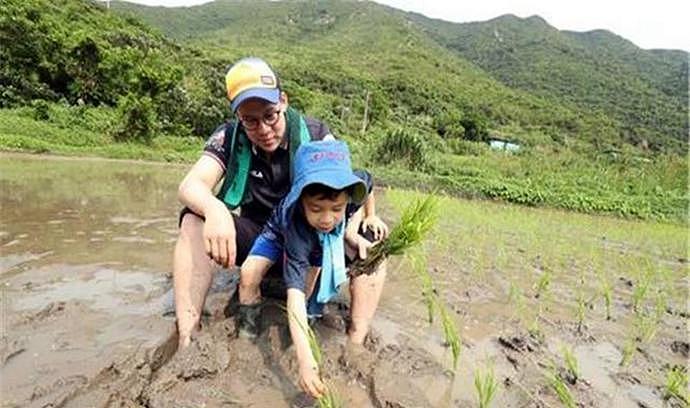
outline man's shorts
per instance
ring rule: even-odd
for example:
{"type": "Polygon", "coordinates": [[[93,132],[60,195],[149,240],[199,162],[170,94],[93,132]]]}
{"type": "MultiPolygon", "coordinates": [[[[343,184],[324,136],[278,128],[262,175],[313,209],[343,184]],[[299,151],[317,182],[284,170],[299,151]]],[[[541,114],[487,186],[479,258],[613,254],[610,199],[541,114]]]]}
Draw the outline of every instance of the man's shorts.
{"type": "MultiPolygon", "coordinates": [[[[255,240],[259,235],[262,230],[263,225],[249,218],[239,216],[231,212],[233,219],[236,233],[235,237],[236,249],[236,256],[235,265],[240,266],[248,256],[255,240]]],[[[187,207],[182,209],[179,217],[178,226],[182,224],[182,219],[189,214],[191,214],[205,220],[203,217],[195,213],[187,207]]],[[[269,271],[269,275],[282,277],[282,265],[278,263],[269,271]]]]}

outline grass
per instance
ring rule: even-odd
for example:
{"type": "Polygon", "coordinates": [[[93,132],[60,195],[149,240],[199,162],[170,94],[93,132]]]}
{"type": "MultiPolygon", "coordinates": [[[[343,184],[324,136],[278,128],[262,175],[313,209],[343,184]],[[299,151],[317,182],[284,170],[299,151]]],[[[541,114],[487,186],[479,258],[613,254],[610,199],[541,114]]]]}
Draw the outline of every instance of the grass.
{"type": "Polygon", "coordinates": [[[492,365],[483,370],[477,369],[474,373],[474,384],[477,395],[478,403],[480,408],[486,408],[490,407],[498,389],[498,383],[496,380],[492,365]]]}
{"type": "Polygon", "coordinates": [[[150,144],[132,142],[128,143],[115,143],[108,134],[109,123],[113,118],[113,113],[107,108],[84,108],[56,105],[51,106],[51,116],[49,120],[34,120],[30,108],[24,108],[9,110],[0,108],[0,149],[36,153],[47,153],[71,156],[94,156],[119,159],[134,159],[173,162],[193,162],[199,158],[203,145],[203,139],[193,137],[179,137],[163,134],[156,135],[150,144]]]}

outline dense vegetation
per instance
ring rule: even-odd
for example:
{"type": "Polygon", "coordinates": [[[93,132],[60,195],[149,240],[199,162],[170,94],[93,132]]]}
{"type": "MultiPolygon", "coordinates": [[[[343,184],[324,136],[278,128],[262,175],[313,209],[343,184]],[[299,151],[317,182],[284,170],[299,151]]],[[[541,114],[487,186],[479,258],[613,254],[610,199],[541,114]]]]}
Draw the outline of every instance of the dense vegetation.
{"type": "MultiPolygon", "coordinates": [[[[73,0],[11,0],[0,5],[0,35],[2,39],[0,85],[4,110],[0,110],[0,146],[38,151],[77,152],[192,161],[203,137],[227,115],[222,76],[227,64],[245,55],[259,55],[271,62],[281,76],[291,104],[323,120],[352,144],[358,163],[370,167],[382,181],[398,185],[423,185],[470,196],[494,198],[530,205],[542,205],[647,218],[685,220],[688,203],[686,162],[687,136],[687,108],[677,105],[687,90],[687,52],[639,51],[643,61],[632,51],[625,53],[594,34],[561,33],[540,21],[498,18],[490,23],[515,37],[512,54],[550,66],[556,73],[525,65],[505,68],[516,80],[506,80],[494,66],[477,60],[484,50],[477,42],[477,58],[465,54],[452,41],[471,26],[434,21],[369,2],[260,2],[220,0],[197,7],[174,9],[145,7],[116,2],[110,11],[92,2],[73,0]],[[534,33],[512,27],[544,25],[551,36],[566,38],[579,54],[561,58],[548,47],[539,55],[526,39],[534,33]],[[584,84],[579,80],[557,82],[553,77],[568,78],[575,71],[597,67],[606,52],[616,55],[627,80],[606,79],[612,64],[585,73],[596,80],[584,84]],[[493,138],[510,140],[522,146],[518,154],[490,150],[485,142],[493,138]]],[[[477,26],[476,37],[482,37],[486,28],[477,26]]]]}
{"type": "Polygon", "coordinates": [[[605,30],[598,30],[584,33],[559,31],[537,16],[524,19],[508,15],[484,22],[456,24],[430,19],[417,14],[410,14],[412,20],[439,41],[492,74],[506,85],[526,90],[558,103],[576,107],[583,114],[600,111],[616,122],[616,128],[626,142],[659,150],[683,152],[687,149],[688,125],[687,102],[688,54],[682,51],[664,50],[651,51],[640,49],[630,42],[605,30]]]}

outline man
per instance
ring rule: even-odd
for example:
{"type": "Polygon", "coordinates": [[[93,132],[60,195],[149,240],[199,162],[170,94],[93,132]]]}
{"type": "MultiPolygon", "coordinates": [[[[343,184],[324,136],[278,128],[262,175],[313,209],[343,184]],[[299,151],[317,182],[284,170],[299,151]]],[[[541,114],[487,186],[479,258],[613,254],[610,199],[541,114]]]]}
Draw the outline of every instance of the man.
{"type": "MultiPolygon", "coordinates": [[[[186,206],[180,216],[180,231],[174,253],[173,272],[175,305],[180,348],[188,346],[193,331],[198,328],[201,313],[213,275],[218,268],[242,264],[273,208],[289,191],[291,184],[291,163],[294,153],[301,142],[311,140],[321,140],[330,135],[328,127],[318,121],[304,117],[288,106],[288,95],[280,89],[279,79],[267,63],[260,58],[243,58],[230,68],[226,76],[227,96],[236,119],[219,127],[206,142],[204,153],[187,174],[179,186],[178,198],[186,206]],[[224,180],[219,193],[215,196],[213,192],[220,180],[224,180]],[[239,216],[230,212],[240,207],[239,216]]],[[[256,282],[240,282],[240,303],[251,306],[260,302],[261,296],[256,282]]],[[[244,307],[244,313],[251,312],[250,308],[244,307]]],[[[256,279],[261,280],[266,271],[256,279]]]]}

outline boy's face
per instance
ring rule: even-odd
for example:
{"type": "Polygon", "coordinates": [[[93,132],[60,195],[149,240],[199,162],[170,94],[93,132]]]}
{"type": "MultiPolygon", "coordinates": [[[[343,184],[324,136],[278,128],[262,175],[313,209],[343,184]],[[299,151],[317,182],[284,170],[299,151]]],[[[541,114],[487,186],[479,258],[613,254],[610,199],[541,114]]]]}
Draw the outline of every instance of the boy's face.
{"type": "Polygon", "coordinates": [[[309,225],[321,232],[329,232],[339,224],[343,220],[349,197],[347,192],[343,191],[333,199],[322,195],[308,196],[306,195],[301,198],[301,201],[306,219],[309,225]]]}

